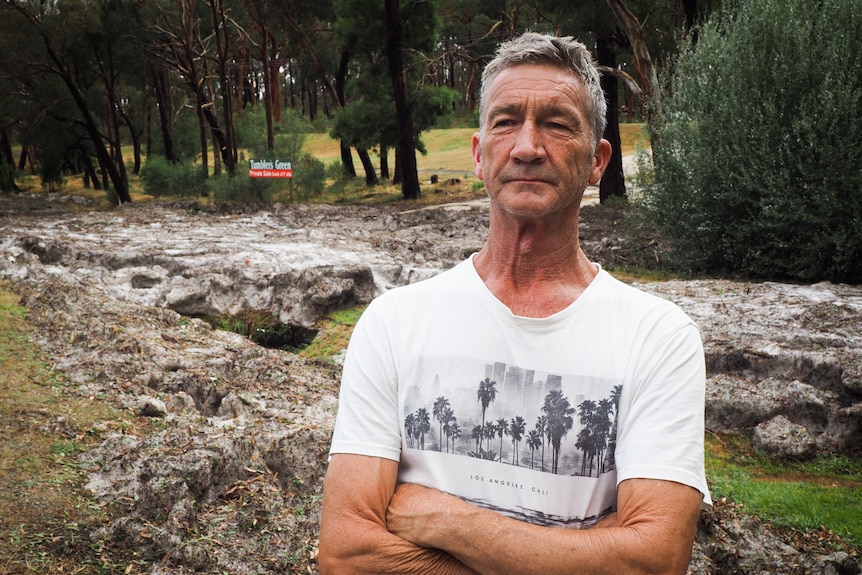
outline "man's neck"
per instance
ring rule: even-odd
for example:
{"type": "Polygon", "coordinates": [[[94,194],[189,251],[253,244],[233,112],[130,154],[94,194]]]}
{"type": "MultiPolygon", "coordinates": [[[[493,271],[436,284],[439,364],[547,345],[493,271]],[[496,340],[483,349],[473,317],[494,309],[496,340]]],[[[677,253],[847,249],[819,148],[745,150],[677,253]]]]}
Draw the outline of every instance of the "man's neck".
{"type": "Polygon", "coordinates": [[[473,260],[476,270],[490,291],[516,315],[528,317],[546,317],[558,312],[572,304],[593,280],[597,273],[597,268],[586,256],[580,248],[576,225],[564,231],[545,229],[536,225],[495,226],[492,220],[488,242],[473,260]]]}

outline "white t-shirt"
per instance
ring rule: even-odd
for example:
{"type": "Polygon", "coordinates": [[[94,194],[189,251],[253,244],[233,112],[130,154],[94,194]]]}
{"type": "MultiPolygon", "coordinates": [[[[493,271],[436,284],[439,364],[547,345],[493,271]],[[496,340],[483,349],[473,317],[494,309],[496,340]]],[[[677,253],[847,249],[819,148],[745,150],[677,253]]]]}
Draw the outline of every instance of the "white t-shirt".
{"type": "Polygon", "coordinates": [[[701,340],[695,324],[674,304],[621,283],[602,269],[580,297],[566,309],[544,319],[515,316],[486,287],[469,259],[452,269],[427,280],[391,290],[373,301],[357,324],[347,351],[331,453],[351,453],[399,460],[399,482],[412,482],[435,488],[512,517],[540,525],[578,527],[591,525],[616,509],[616,485],[628,478],[663,479],[689,485],[702,492],[704,504],[710,504],[703,459],[705,366],[701,340]]]}

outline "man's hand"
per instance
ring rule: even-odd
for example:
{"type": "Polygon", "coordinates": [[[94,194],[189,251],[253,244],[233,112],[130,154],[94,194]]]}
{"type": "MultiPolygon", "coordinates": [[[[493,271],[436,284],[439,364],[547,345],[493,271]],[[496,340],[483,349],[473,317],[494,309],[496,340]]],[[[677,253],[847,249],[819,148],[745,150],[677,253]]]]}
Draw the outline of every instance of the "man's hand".
{"type": "Polygon", "coordinates": [[[683,574],[687,570],[702,498],[701,494],[689,486],[667,481],[635,479],[624,481],[619,488],[619,510],[590,530],[577,530],[541,527],[514,520],[489,510],[478,508],[464,501],[436,490],[412,484],[399,485],[395,490],[386,513],[386,523],[389,531],[419,546],[444,550],[479,573],[500,574],[606,573],[616,575],[642,573],[683,574]]]}

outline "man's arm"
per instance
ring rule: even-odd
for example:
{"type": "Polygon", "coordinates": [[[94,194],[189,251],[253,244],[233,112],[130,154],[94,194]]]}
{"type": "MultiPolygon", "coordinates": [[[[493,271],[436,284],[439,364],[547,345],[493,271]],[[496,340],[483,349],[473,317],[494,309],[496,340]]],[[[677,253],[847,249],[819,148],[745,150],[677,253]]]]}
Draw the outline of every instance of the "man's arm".
{"type": "Polygon", "coordinates": [[[418,573],[433,575],[466,575],[474,573],[447,553],[439,550],[420,547],[389,532],[386,523],[386,510],[395,487],[397,475],[397,462],[388,459],[348,454],[332,454],[324,485],[318,561],[322,574],[371,574],[376,575],[418,573]]]}
{"type": "Polygon", "coordinates": [[[557,573],[601,574],[685,574],[689,563],[702,497],[697,490],[679,483],[646,479],[629,479],[621,483],[618,490],[618,515],[606,528],[579,530],[542,527],[518,521],[470,504],[441,492],[412,484],[399,485],[388,508],[387,523],[390,531],[420,546],[444,550],[480,574],[550,575],[557,573]]]}

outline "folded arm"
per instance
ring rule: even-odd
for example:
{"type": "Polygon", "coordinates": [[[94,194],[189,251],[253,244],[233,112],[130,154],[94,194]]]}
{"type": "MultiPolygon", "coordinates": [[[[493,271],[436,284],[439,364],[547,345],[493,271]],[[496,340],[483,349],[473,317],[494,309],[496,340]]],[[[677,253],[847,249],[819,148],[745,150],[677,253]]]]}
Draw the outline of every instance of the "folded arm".
{"type": "Polygon", "coordinates": [[[437,549],[425,548],[405,540],[389,531],[386,524],[386,510],[395,488],[397,475],[397,462],[381,458],[347,454],[334,454],[331,459],[324,486],[318,562],[322,574],[371,574],[376,575],[418,573],[430,575],[470,575],[475,573],[445,552],[437,549]]]}
{"type": "Polygon", "coordinates": [[[399,485],[388,507],[387,524],[392,532],[407,540],[424,547],[444,550],[480,574],[526,574],[549,575],[558,573],[607,574],[685,574],[689,563],[702,497],[696,489],[673,482],[643,479],[630,479],[621,483],[618,492],[618,514],[614,520],[589,531],[542,527],[518,521],[478,507],[438,491],[411,484],[399,485]]]}

